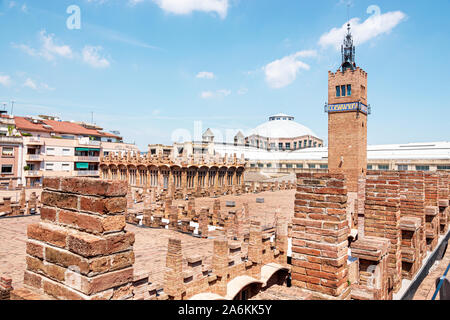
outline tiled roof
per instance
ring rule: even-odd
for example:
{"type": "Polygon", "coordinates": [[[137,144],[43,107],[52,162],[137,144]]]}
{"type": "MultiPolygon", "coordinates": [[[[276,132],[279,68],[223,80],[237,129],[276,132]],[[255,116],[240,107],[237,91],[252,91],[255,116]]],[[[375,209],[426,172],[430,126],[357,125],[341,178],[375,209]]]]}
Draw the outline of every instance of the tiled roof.
{"type": "Polygon", "coordinates": [[[31,119],[23,117],[19,117],[15,117],[16,128],[19,130],[34,131],[51,133],[51,132],[64,134],[85,135],[120,138],[116,135],[109,133],[104,132],[93,129],[88,129],[79,124],[66,121],[60,121],[40,119],[38,123],[34,123],[31,119]]]}

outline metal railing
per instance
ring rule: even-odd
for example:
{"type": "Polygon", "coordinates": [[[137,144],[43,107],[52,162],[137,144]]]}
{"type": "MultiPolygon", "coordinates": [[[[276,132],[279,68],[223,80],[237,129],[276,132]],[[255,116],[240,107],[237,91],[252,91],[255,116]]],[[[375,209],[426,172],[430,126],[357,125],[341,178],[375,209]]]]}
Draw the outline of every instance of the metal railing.
{"type": "Polygon", "coordinates": [[[32,160],[40,160],[42,159],[42,155],[30,154],[28,154],[27,157],[27,159],[32,160]]]}
{"type": "Polygon", "coordinates": [[[440,276],[440,280],[438,284],[431,300],[435,300],[441,288],[448,273],[450,269],[450,262],[446,269],[446,270],[441,278],[440,276]]]}
{"type": "Polygon", "coordinates": [[[37,170],[34,170],[30,171],[26,171],[25,174],[27,176],[40,176],[42,175],[42,171],[37,170]]]}
{"type": "Polygon", "coordinates": [[[100,157],[92,156],[77,156],[77,161],[81,161],[94,162],[98,162],[100,161],[100,157]]]}
{"type": "Polygon", "coordinates": [[[99,170],[80,170],[78,171],[74,171],[76,176],[99,176],[99,170]]]}

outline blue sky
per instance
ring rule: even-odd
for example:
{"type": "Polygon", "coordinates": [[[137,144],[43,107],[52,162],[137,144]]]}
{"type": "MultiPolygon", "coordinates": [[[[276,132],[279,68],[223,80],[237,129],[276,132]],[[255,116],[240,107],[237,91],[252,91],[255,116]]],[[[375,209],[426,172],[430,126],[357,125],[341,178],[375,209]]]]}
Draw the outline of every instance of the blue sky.
{"type": "MultiPolygon", "coordinates": [[[[201,121],[203,128],[248,130],[267,120],[268,116],[281,112],[295,116],[297,121],[309,127],[323,139],[327,139],[327,117],[322,110],[327,98],[327,70],[335,71],[340,63],[339,45],[347,18],[347,0],[304,1],[300,0],[59,0],[2,0],[0,4],[0,102],[7,102],[9,112],[14,99],[14,115],[54,114],[65,120],[90,121],[94,111],[94,122],[108,130],[119,130],[127,142],[134,142],[145,152],[149,143],[171,143],[173,134],[188,130],[193,135],[194,121],[201,121]],[[81,14],[81,29],[68,29],[66,21],[72,15],[65,11],[72,5],[79,6],[81,14]]],[[[368,93],[372,111],[368,127],[368,144],[401,143],[449,140],[450,65],[448,61],[450,21],[447,16],[450,9],[450,2],[445,0],[427,1],[374,1],[352,0],[349,12],[357,45],[356,63],[369,73],[368,93]]]]}

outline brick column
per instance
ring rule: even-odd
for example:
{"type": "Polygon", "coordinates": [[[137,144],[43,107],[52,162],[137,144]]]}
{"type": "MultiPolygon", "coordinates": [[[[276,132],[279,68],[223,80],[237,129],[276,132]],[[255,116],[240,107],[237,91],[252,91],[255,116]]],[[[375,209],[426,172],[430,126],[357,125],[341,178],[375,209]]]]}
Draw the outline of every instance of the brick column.
{"type": "Polygon", "coordinates": [[[312,291],[315,295],[327,299],[348,299],[350,295],[348,281],[348,268],[347,264],[348,248],[348,239],[349,230],[346,218],[347,192],[343,174],[299,173],[297,177],[297,191],[295,199],[295,210],[292,231],[292,285],[312,291]]]}
{"type": "Polygon", "coordinates": [[[20,194],[20,198],[19,202],[20,206],[21,209],[25,209],[26,203],[26,193],[25,188],[22,188],[20,194]]]}
{"type": "Polygon", "coordinates": [[[401,263],[401,231],[399,226],[400,220],[400,174],[396,171],[368,171],[366,178],[366,188],[365,211],[364,224],[365,236],[372,236],[385,238],[391,241],[388,259],[388,271],[393,281],[393,291],[397,293],[401,286],[401,272],[402,268],[401,263]]]}
{"type": "Polygon", "coordinates": [[[181,300],[183,295],[185,291],[183,283],[182,269],[182,253],[181,240],[169,238],[168,249],[166,259],[166,269],[164,279],[164,293],[167,294],[170,300],[181,300]]]}
{"type": "Polygon", "coordinates": [[[400,219],[401,239],[401,245],[402,267],[402,277],[406,279],[412,280],[414,276],[419,269],[421,265],[420,242],[420,230],[422,222],[421,218],[417,217],[408,216],[404,216],[400,219]]]}
{"type": "Polygon", "coordinates": [[[4,277],[0,277],[0,301],[3,300],[10,300],[10,294],[13,289],[12,284],[12,279],[4,277]]]}
{"type": "Polygon", "coordinates": [[[248,250],[248,260],[252,262],[253,264],[251,268],[251,273],[254,278],[260,279],[261,275],[262,259],[262,252],[263,248],[262,239],[262,227],[260,222],[253,219],[250,223],[250,230],[248,250]]]}
{"type": "Polygon", "coordinates": [[[227,291],[227,277],[228,273],[227,272],[229,256],[229,251],[228,242],[223,236],[218,239],[214,240],[212,267],[213,271],[217,277],[217,281],[214,287],[213,292],[226,297],[227,291]]]}
{"type": "Polygon", "coordinates": [[[220,200],[216,199],[215,198],[213,205],[212,220],[212,224],[215,226],[217,226],[219,221],[220,213],[220,200]]]}
{"type": "Polygon", "coordinates": [[[390,242],[388,239],[375,237],[365,237],[364,239],[360,239],[351,244],[351,256],[359,259],[359,276],[358,283],[351,286],[351,291],[352,299],[359,300],[392,300],[392,292],[389,293],[388,286],[388,278],[387,259],[389,250],[390,242]]]}
{"type": "Polygon", "coordinates": [[[277,220],[276,227],[276,233],[275,238],[276,250],[278,250],[278,255],[276,259],[278,263],[282,265],[286,265],[287,263],[288,240],[288,224],[287,220],[282,218],[278,218],[277,220]]]}
{"type": "Polygon", "coordinates": [[[424,171],[400,171],[400,193],[401,197],[400,202],[401,217],[410,216],[419,218],[421,222],[417,235],[420,255],[418,258],[418,267],[422,266],[422,259],[426,256],[426,252],[425,219],[425,194],[424,171]]]}
{"type": "MultiPolygon", "coordinates": [[[[132,289],[134,254],[133,250],[134,234],[125,231],[125,217],[127,184],[123,182],[81,178],[44,178],[42,197],[41,223],[28,225],[27,258],[26,256],[27,268],[24,275],[24,284],[28,290],[44,296],[66,300],[113,299],[132,299],[132,289]]],[[[19,291],[15,295],[15,299],[27,299],[27,292],[19,291]]]]}
{"type": "Polygon", "coordinates": [[[199,220],[199,224],[198,231],[202,238],[207,238],[208,236],[208,209],[206,208],[202,208],[200,211],[199,220]]]}
{"type": "Polygon", "coordinates": [[[440,234],[446,234],[448,227],[448,221],[449,201],[449,175],[444,172],[440,172],[439,175],[438,192],[439,212],[439,216],[440,234]]]}
{"type": "Polygon", "coordinates": [[[439,233],[439,207],[438,190],[438,186],[439,176],[435,173],[425,172],[425,215],[426,225],[425,229],[427,245],[428,251],[433,251],[437,245],[438,241],[439,233]]]}

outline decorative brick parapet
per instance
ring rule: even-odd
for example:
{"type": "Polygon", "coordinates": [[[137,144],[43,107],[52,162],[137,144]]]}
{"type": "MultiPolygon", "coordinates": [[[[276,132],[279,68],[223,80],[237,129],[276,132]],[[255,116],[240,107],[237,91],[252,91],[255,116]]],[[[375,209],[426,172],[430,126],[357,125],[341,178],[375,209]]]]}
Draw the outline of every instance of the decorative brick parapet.
{"type": "Polygon", "coordinates": [[[350,297],[349,293],[347,257],[348,251],[348,237],[349,231],[346,213],[347,203],[347,192],[344,175],[339,174],[303,173],[297,175],[297,188],[292,233],[292,285],[309,290],[325,298],[336,299],[346,299],[350,297]]]}
{"type": "Polygon", "coordinates": [[[400,217],[400,173],[395,171],[368,171],[366,179],[366,188],[365,211],[364,224],[365,236],[374,236],[389,239],[391,243],[388,259],[388,273],[392,277],[393,289],[397,293],[401,286],[401,273],[402,269],[401,258],[401,231],[399,227],[400,217]]]}
{"type": "Polygon", "coordinates": [[[14,298],[21,299],[34,298],[39,295],[42,299],[49,297],[56,299],[85,300],[90,299],[132,299],[132,290],[134,254],[133,252],[134,234],[125,231],[125,218],[127,186],[126,182],[81,178],[45,178],[43,182],[41,222],[28,226],[27,257],[26,256],[27,268],[24,275],[24,290],[15,292],[14,298]]]}
{"type": "Polygon", "coordinates": [[[361,300],[388,300],[392,299],[392,292],[389,291],[387,260],[389,251],[390,243],[389,239],[368,236],[363,239],[359,239],[351,244],[351,256],[359,259],[359,278],[357,284],[353,284],[351,287],[351,291],[352,299],[361,300]]]}
{"type": "Polygon", "coordinates": [[[401,239],[402,272],[402,277],[406,279],[412,280],[414,276],[419,269],[421,265],[420,242],[420,231],[422,222],[421,218],[417,217],[409,216],[403,216],[400,220],[400,227],[402,236],[401,239]]]}

